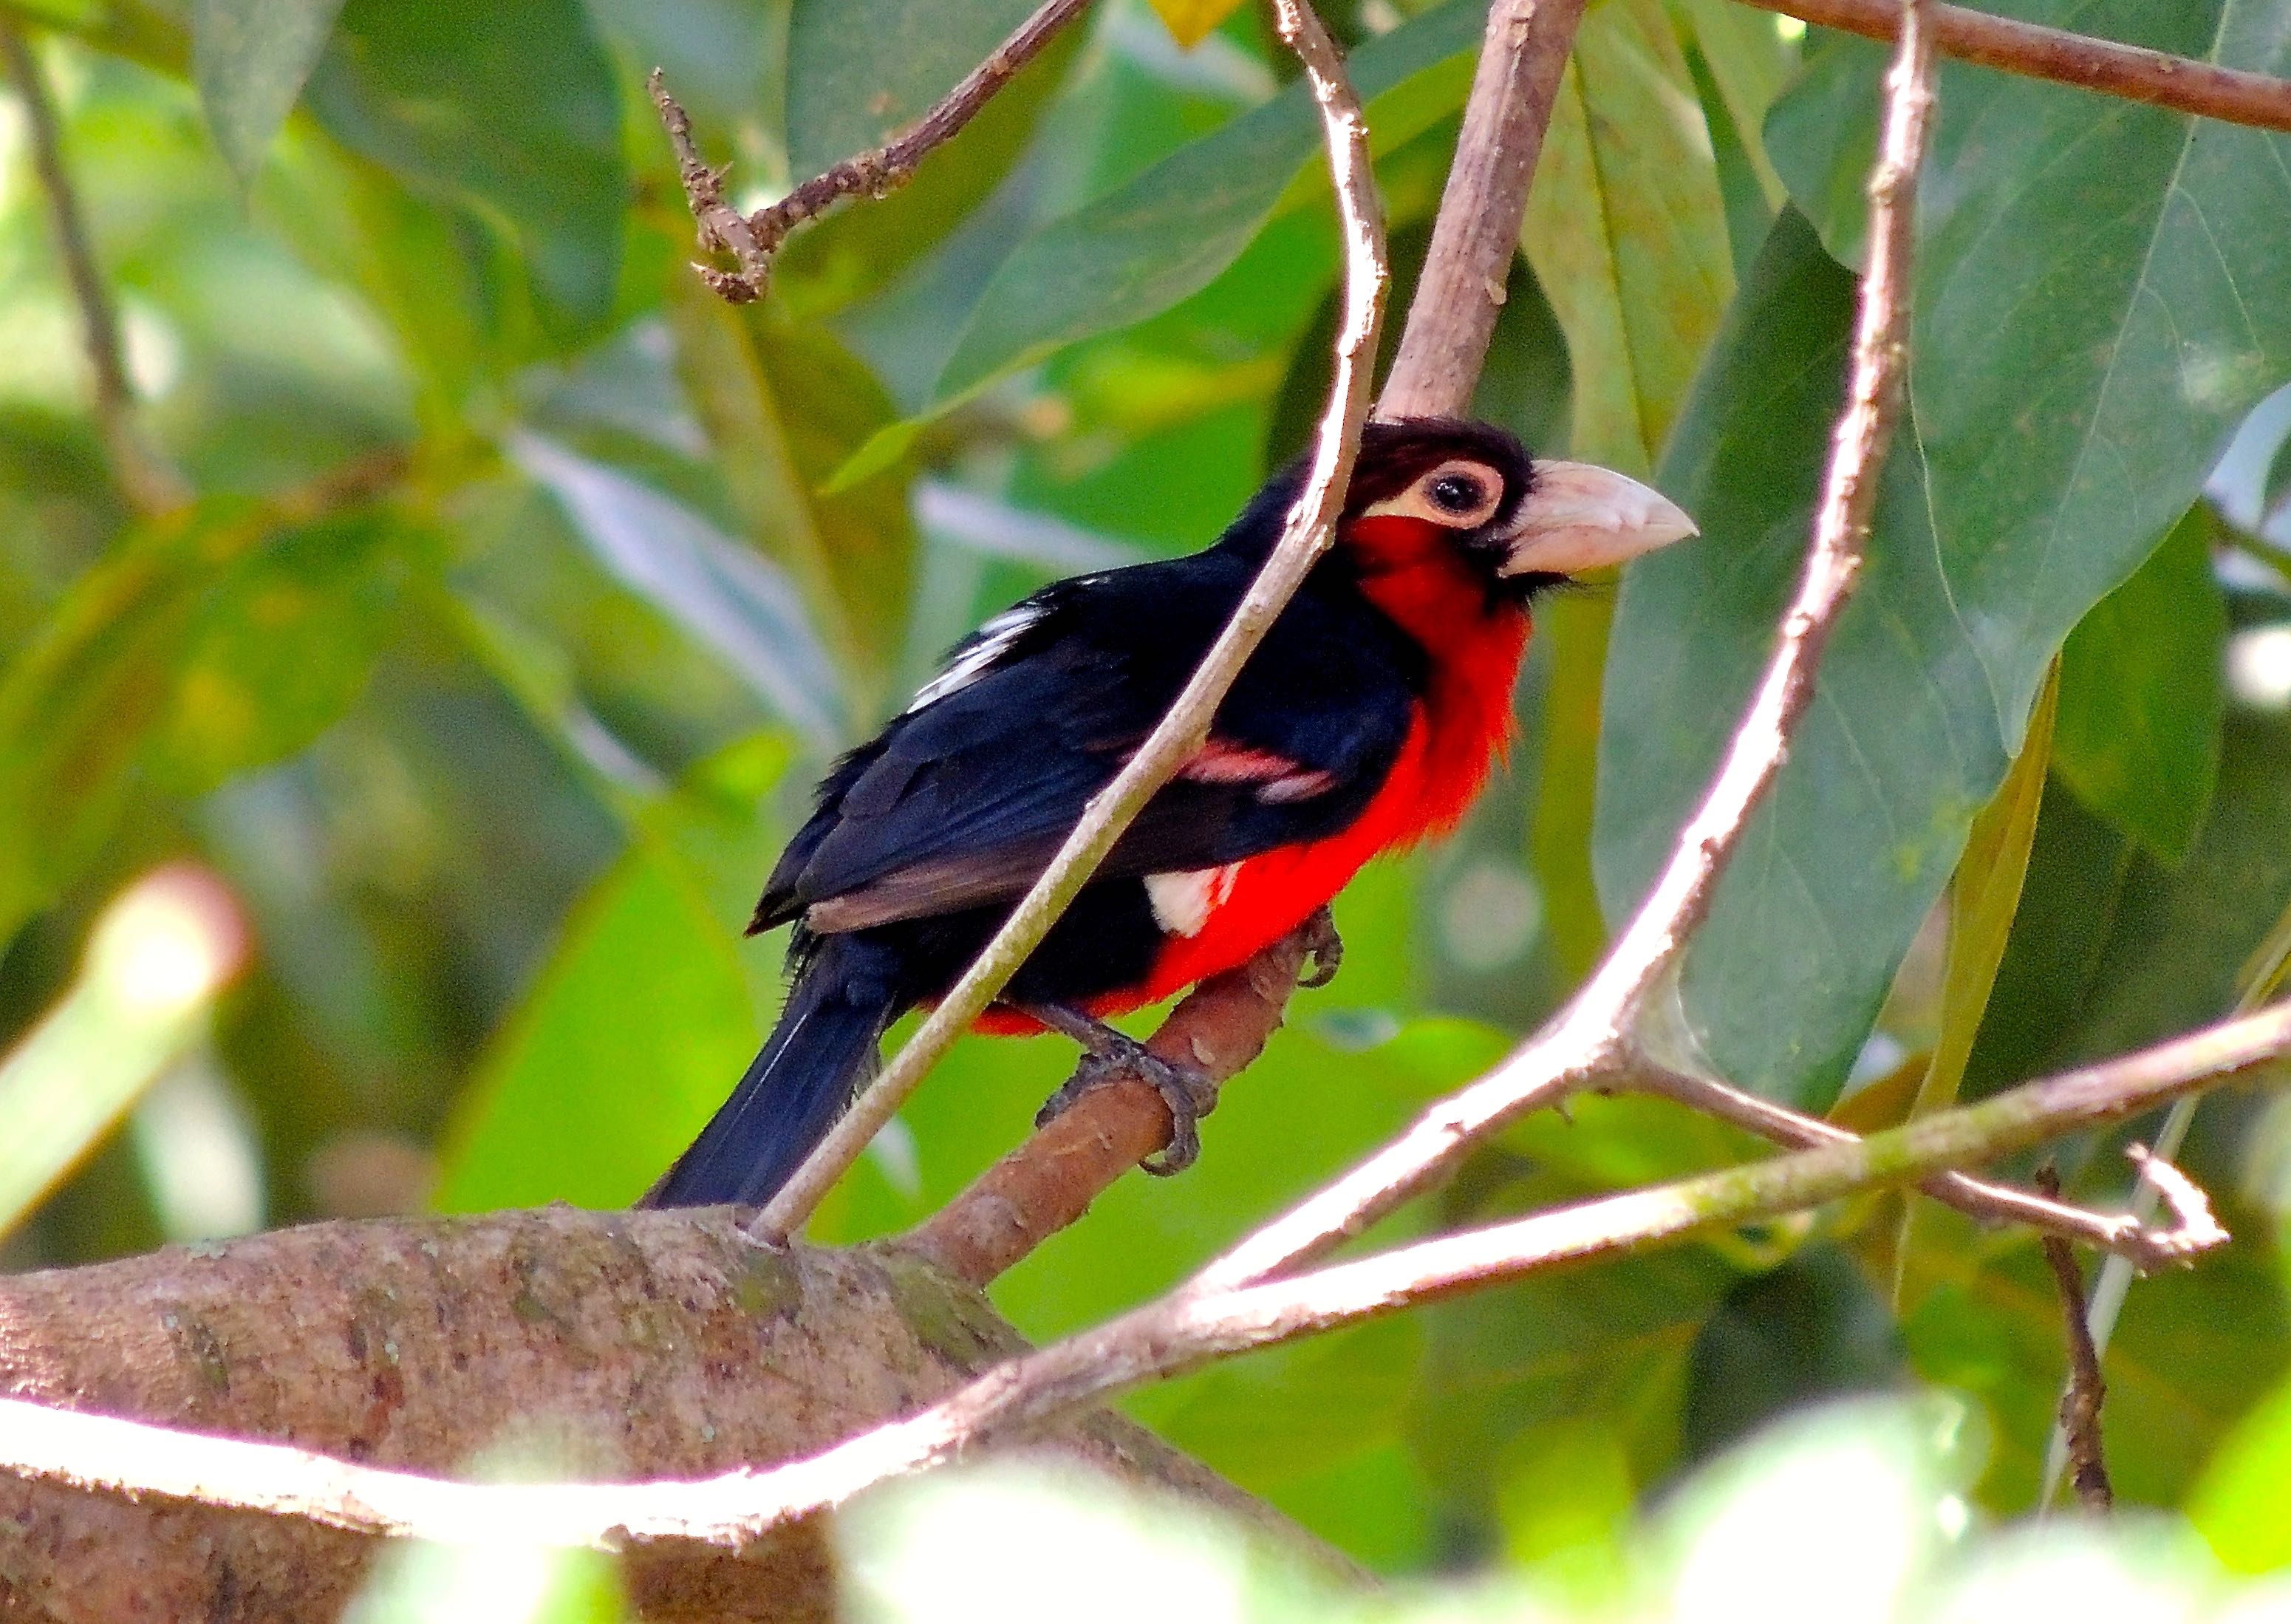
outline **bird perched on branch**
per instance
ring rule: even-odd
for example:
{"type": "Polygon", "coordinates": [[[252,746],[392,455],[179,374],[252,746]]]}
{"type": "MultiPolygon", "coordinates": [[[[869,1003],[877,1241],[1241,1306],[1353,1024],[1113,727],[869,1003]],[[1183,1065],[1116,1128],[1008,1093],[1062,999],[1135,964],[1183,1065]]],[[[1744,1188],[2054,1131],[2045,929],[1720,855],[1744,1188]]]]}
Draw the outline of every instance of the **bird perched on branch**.
{"type": "MultiPolygon", "coordinates": [[[[1101,1022],[1242,962],[1315,916],[1368,859],[1453,827],[1506,745],[1534,594],[1571,576],[1695,534],[1688,517],[1652,489],[1601,468],[1530,458],[1512,435],[1482,423],[1419,418],[1368,424],[1335,538],[1217,709],[1209,740],[1151,800],[979,1025],[994,1032],[1063,1031],[1097,1061],[1144,1074],[1168,1099],[1178,1132],[1158,1171],[1191,1161],[1207,1080],[1157,1059],[1101,1022]]],[[[872,1065],[888,1024],[948,990],[1178,695],[1274,546],[1306,474],[1301,462],[1275,475],[1214,545],[1192,556],[1061,580],[986,622],[876,738],[840,759],[817,789],[817,807],[770,874],[751,931],[793,922],[792,988],[776,1029],[725,1105],[644,1202],[669,1207],[768,1200],[829,1129],[872,1065]]]]}

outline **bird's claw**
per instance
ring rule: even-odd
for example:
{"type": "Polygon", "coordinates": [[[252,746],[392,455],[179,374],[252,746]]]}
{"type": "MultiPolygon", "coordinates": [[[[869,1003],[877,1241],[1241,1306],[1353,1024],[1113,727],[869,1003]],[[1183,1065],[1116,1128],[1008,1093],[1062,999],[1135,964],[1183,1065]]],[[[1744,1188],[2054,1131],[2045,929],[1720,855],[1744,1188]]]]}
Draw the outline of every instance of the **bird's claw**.
{"type": "Polygon", "coordinates": [[[1154,1088],[1169,1109],[1173,1124],[1170,1143],[1162,1152],[1140,1160],[1140,1169],[1156,1177],[1169,1177],[1183,1171],[1197,1160],[1202,1150],[1197,1121],[1215,1108],[1218,1096],[1218,1085],[1201,1071],[1163,1059],[1137,1042],[1109,1030],[1109,1037],[1083,1056],[1073,1075],[1046,1101],[1035,1118],[1035,1127],[1042,1128],[1091,1090],[1132,1077],[1154,1088]]]}
{"type": "Polygon", "coordinates": [[[1300,988],[1315,989],[1326,986],[1333,980],[1342,963],[1344,946],[1329,907],[1324,904],[1314,912],[1302,926],[1310,968],[1301,972],[1297,984],[1300,988]]]}

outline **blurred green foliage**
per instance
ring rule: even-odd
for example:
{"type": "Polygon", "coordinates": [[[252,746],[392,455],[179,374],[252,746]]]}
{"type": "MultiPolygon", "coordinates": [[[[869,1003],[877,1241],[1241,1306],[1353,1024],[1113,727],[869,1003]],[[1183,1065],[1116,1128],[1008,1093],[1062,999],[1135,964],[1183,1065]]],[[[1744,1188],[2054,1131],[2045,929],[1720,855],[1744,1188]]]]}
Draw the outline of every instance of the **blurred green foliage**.
{"type": "MultiPolygon", "coordinates": [[[[125,0],[1,4],[33,29],[153,432],[199,494],[183,513],[136,517],[112,485],[16,103],[0,100],[0,1010],[9,1049],[70,1009],[91,927],[136,875],[187,858],[221,878],[252,927],[253,962],[129,1123],[0,1246],[7,1267],[76,1262],[239,1222],[637,1195],[721,1097],[776,1008],[779,942],[741,937],[754,891],[828,755],[866,733],[977,620],[1049,578],[1200,546],[1299,441],[1325,376],[1338,263],[1314,120],[1257,7],[1107,0],[901,190],[800,234],[760,306],[722,307],[687,274],[693,232],[641,79],[658,62],[744,201],[760,200],[924,106],[1027,7],[1005,0],[125,0]]],[[[1805,733],[1685,970],[1677,1032],[1743,1083],[1870,1125],[1899,1117],[1941,1039],[1968,1096],[2215,1018],[2291,895],[2291,586],[2282,509],[2291,362],[2291,142],[1952,65],[1926,193],[1911,422],[1893,453],[1869,579],[1835,643],[1805,733]],[[1980,826],[1978,896],[2021,896],[1950,964],[1941,901],[1980,826]],[[2062,656],[2051,771],[2007,776],[2054,656],[2062,656]]],[[[1701,520],[1704,539],[1551,605],[1518,695],[1522,747],[1454,842],[1371,868],[1339,903],[1347,962],[1228,1095],[1186,1178],[1125,1181],[994,1289],[1029,1335],[1068,1331],[1162,1289],[1483,1066],[1555,1004],[1648,880],[1721,747],[1796,572],[1845,361],[1877,56],[1719,0],[1596,0],[1564,98],[1478,407],[1535,445],[1652,473],[1701,520]]],[[[1509,1556],[1530,1588],[1428,1601],[1427,1614],[1724,1616],[1740,1524],[1809,1449],[1862,1463],[1819,1526],[1937,1595],[2021,1572],[2225,1596],[2176,1535],[2025,1545],[1959,1532],[2030,1509],[2062,1366],[2058,1306],[2032,1242],[1925,1210],[1906,1248],[1893,1207],[1870,1200],[1607,1267],[1554,1276],[1222,1367],[1134,1397],[1137,1415],[1370,1564],[1403,1573],[1509,1556]],[[1933,1395],[1708,1467],[1746,1434],[1821,1396],[1953,1392],[1982,1450],[1929,1448],[1933,1395]]],[[[2239,1238],[2196,1272],[2136,1286],[2110,1357],[2110,1447],[2127,1498],[2191,1515],[2231,1568],[2290,1561],[2263,1486],[2281,1480],[2291,1309],[2275,1238],[2283,1117],[2243,1093],[2207,1103],[2187,1154],[2239,1238]]],[[[1016,1140],[1072,1057],[1045,1040],[963,1044],[817,1218],[828,1242],[909,1225],[1016,1140]]],[[[1370,109],[1404,294],[1423,253],[1485,7],[1475,0],[1329,0],[1370,109]]],[[[1655,1102],[1601,1099],[1515,1127],[1389,1234],[1495,1216],[1755,1154],[1740,1137],[1655,1102]]],[[[2291,0],[2024,4],[2017,11],[2249,68],[2291,68],[2291,0]]],[[[854,1550],[876,1617],[952,1581],[925,1560],[933,1512],[886,1511],[854,1550]]],[[[2129,1184],[2110,1136],[2061,1147],[2070,1194],[2105,1203],[2129,1184]]],[[[371,1617],[418,1616],[456,1575],[414,1561],[380,1582],[371,1617]]],[[[1851,1617],[1975,1617],[1979,1604],[1882,1601],[1851,1617]]],[[[612,1598],[576,1573],[557,1617],[609,1617],[612,1598]]],[[[1145,1512],[1106,1511],[1126,1549],[1165,1537],[1145,1512]]],[[[1264,1617],[1329,1606],[1280,1578],[1264,1617]]]]}

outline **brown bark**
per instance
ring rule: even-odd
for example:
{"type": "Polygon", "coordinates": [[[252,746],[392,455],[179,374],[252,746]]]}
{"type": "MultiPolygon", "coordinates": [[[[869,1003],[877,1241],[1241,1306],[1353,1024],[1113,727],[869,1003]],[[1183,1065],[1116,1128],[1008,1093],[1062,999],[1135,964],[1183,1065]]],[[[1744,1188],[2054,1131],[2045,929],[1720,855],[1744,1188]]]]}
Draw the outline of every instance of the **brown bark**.
{"type": "MultiPolygon", "coordinates": [[[[623,1214],[559,1208],[472,1218],[315,1226],[231,1242],[0,1281],[0,1395],[299,1446],[367,1463],[438,1474],[469,1470],[475,1451],[520,1443],[559,1452],[552,1474],[613,1480],[697,1476],[806,1455],[940,1398],[1025,1346],[981,1296],[896,1249],[770,1250],[742,1237],[728,1211],[623,1214]]],[[[134,1620],[316,1620],[335,1616],[358,1584],[376,1540],[303,1520],[163,1501],[139,1504],[46,1483],[0,1478],[0,1618],[109,1624],[134,1620]]],[[[647,1618],[808,1619],[832,1616],[831,1556],[816,1519],[741,1556],[686,1546],[633,1554],[628,1579],[647,1618]]],[[[1161,1484],[1310,1545],[1266,1508],[1126,1421],[1099,1411],[1044,1435],[1047,1446],[1124,1478],[1161,1484]]]]}

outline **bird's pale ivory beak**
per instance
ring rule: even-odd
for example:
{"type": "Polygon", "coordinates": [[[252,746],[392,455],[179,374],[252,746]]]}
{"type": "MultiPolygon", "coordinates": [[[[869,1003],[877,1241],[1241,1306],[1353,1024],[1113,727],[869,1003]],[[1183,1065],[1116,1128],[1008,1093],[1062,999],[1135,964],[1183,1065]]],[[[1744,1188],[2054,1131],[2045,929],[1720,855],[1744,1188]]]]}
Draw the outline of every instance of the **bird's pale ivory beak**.
{"type": "Polygon", "coordinates": [[[1529,574],[1572,575],[1628,559],[1700,532],[1691,518],[1657,491],[1628,477],[1592,464],[1562,461],[1539,461],[1534,464],[1532,487],[1512,522],[1510,551],[1498,572],[1504,576],[1529,574]]]}

